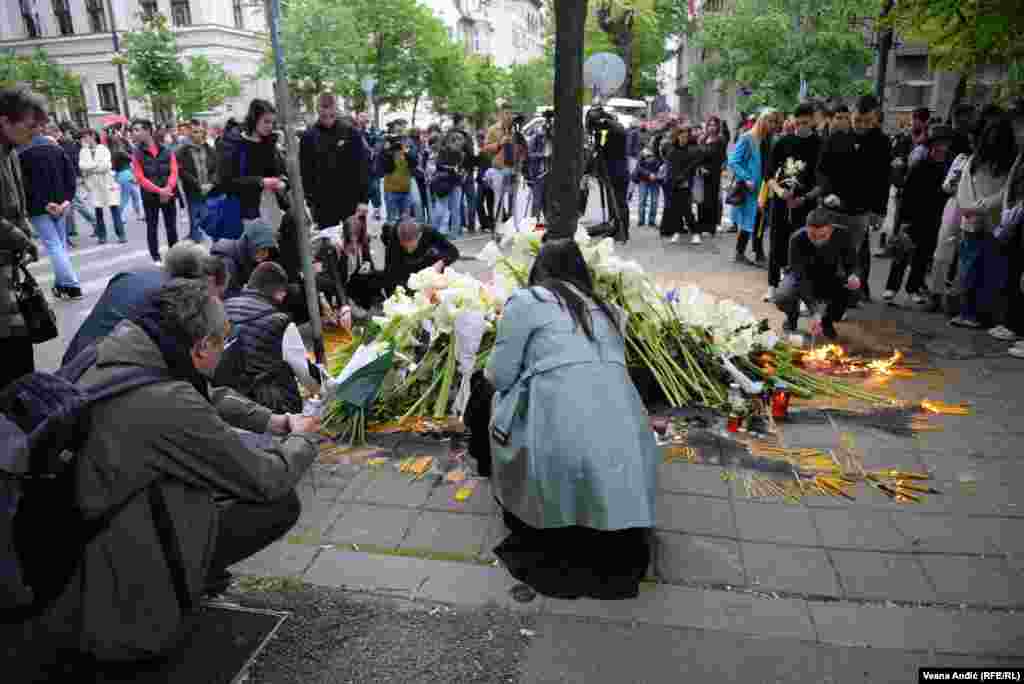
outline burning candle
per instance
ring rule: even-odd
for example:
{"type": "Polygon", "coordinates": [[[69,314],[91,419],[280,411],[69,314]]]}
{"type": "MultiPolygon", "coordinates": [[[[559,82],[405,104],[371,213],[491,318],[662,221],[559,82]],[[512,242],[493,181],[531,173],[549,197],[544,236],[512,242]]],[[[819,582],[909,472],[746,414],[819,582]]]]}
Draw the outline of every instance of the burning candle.
{"type": "Polygon", "coordinates": [[[742,422],[742,417],[736,414],[731,414],[728,419],[727,426],[727,431],[731,433],[738,433],[742,422]]]}
{"type": "Polygon", "coordinates": [[[773,392],[771,405],[772,415],[773,419],[785,419],[788,415],[788,411],[790,400],[790,394],[786,389],[778,388],[773,392]]]}

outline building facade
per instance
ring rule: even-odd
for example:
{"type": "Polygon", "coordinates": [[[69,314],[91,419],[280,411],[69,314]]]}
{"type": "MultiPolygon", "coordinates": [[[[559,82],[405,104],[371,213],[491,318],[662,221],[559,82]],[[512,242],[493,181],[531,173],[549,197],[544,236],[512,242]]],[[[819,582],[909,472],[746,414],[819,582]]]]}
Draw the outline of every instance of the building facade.
{"type": "Polygon", "coordinates": [[[427,4],[448,27],[450,36],[463,44],[468,54],[477,54],[491,58],[497,66],[505,67],[542,57],[546,31],[546,21],[541,0],[424,0],[427,4]]]}
{"type": "MultiPolygon", "coordinates": [[[[41,48],[56,62],[80,77],[86,111],[61,113],[81,125],[95,126],[110,113],[125,114],[127,97],[114,64],[114,34],[139,28],[145,15],[158,12],[166,16],[175,34],[182,58],[201,55],[221,64],[242,82],[242,94],[209,113],[209,119],[244,115],[249,100],[255,97],[273,98],[273,87],[269,80],[255,78],[266,51],[265,18],[261,6],[248,0],[0,0],[0,49],[28,55],[41,48]]],[[[127,110],[131,116],[153,116],[148,102],[129,100],[127,110]]]]}

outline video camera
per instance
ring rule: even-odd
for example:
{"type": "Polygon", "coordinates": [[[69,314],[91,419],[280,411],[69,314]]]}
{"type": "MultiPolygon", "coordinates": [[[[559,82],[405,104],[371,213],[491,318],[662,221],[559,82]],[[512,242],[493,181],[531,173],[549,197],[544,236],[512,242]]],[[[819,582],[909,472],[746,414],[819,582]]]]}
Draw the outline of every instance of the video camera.
{"type": "Polygon", "coordinates": [[[384,135],[384,149],[387,151],[393,151],[401,147],[405,138],[400,134],[389,133],[384,135]]]}
{"type": "Polygon", "coordinates": [[[594,134],[608,129],[616,122],[616,118],[612,113],[605,110],[599,106],[593,106],[587,113],[585,124],[589,133],[594,134]]]}

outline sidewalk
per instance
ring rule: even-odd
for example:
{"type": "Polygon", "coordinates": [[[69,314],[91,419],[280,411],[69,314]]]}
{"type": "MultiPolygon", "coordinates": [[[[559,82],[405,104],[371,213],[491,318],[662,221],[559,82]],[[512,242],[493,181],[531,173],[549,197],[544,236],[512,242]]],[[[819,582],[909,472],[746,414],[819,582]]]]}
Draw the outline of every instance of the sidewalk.
{"type": "MultiPolygon", "coordinates": [[[[796,503],[748,500],[726,453],[702,447],[703,465],[674,461],[659,465],[657,546],[650,579],[635,602],[535,600],[521,605],[508,594],[514,582],[495,564],[491,550],[505,533],[485,480],[464,503],[453,499],[459,487],[429,476],[415,481],[388,462],[382,465],[318,465],[302,483],[303,517],[288,538],[233,569],[243,574],[295,577],[312,584],[465,607],[495,605],[550,620],[576,618],[780,639],[817,646],[858,646],[946,656],[1017,656],[1024,651],[1024,511],[1019,488],[1024,478],[1024,462],[1019,457],[1024,428],[1014,407],[1024,396],[1024,363],[1005,354],[1005,346],[983,334],[949,328],[941,317],[871,303],[838,326],[845,343],[887,354],[895,346],[934,370],[889,381],[886,390],[906,399],[923,398],[972,403],[973,415],[936,417],[943,430],[907,439],[844,424],[866,466],[934,471],[937,494],[918,504],[897,504],[869,488],[858,488],[856,501],[819,497],[796,503]]],[[[694,282],[716,295],[735,298],[779,325],[781,316],[759,301],[766,288],[765,272],[732,264],[732,236],[720,236],[700,246],[661,244],[653,230],[636,228],[625,254],[668,281],[694,282]]],[[[789,446],[836,447],[838,438],[832,426],[799,423],[783,426],[782,442],[789,446]]],[[[449,446],[435,440],[391,441],[383,453],[389,460],[416,454],[445,456],[449,446]]],[[[878,260],[873,280],[885,278],[889,262],[878,260]]]]}

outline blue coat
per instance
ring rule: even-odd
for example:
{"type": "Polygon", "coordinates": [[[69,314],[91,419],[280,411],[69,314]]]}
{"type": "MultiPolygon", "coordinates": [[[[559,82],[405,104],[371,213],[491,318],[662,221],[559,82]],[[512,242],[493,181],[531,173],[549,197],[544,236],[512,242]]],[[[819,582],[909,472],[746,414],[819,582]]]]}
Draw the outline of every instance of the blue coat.
{"type": "Polygon", "coordinates": [[[509,435],[504,444],[492,438],[494,491],[502,506],[534,528],[554,528],[578,525],[601,530],[653,527],[658,450],[645,408],[626,370],[624,337],[594,304],[590,304],[595,341],[589,340],[550,291],[540,287],[515,292],[505,307],[486,373],[496,385],[492,431],[509,435]]]}
{"type": "Polygon", "coordinates": [[[733,211],[732,219],[739,229],[748,233],[752,233],[756,227],[757,213],[757,198],[762,180],[762,157],[759,144],[754,141],[749,132],[741,136],[728,158],[728,166],[736,178],[747,182],[750,190],[742,204],[736,206],[733,211]]]}

